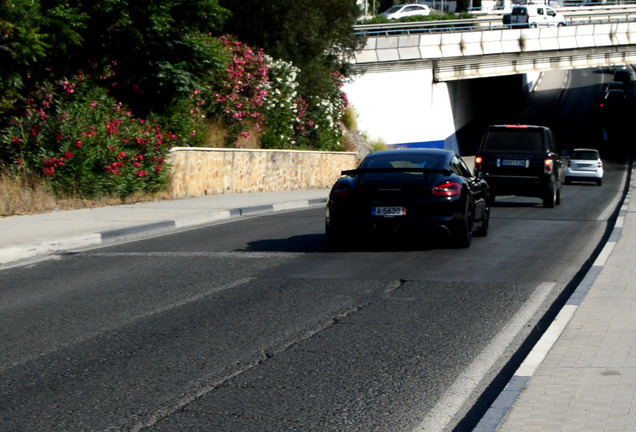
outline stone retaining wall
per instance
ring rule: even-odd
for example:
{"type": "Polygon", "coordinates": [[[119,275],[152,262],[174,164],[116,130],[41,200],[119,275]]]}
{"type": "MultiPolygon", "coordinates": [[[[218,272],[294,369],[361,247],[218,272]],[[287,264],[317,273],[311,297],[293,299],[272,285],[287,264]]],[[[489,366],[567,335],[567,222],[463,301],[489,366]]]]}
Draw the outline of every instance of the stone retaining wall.
{"type": "Polygon", "coordinates": [[[172,149],[168,162],[172,165],[171,190],[172,198],[183,198],[217,194],[264,192],[328,188],[339,178],[342,170],[355,168],[357,164],[356,153],[350,152],[333,152],[233,149],[179,147],[172,149]]]}

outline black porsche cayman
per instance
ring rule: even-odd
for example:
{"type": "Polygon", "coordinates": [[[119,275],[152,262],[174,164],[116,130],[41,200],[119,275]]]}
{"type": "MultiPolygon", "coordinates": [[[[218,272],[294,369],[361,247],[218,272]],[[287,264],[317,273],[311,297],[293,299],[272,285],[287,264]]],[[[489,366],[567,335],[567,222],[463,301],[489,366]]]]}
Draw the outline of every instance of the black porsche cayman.
{"type": "Polygon", "coordinates": [[[373,152],[366,156],[357,169],[344,171],[332,188],[328,199],[326,217],[326,238],[329,249],[338,250],[349,247],[356,247],[357,240],[373,240],[375,235],[408,233],[412,239],[414,235],[439,232],[449,236],[455,247],[470,247],[473,235],[487,236],[489,225],[489,188],[484,180],[473,176],[463,160],[454,151],[438,149],[419,148],[388,150],[373,152]]]}

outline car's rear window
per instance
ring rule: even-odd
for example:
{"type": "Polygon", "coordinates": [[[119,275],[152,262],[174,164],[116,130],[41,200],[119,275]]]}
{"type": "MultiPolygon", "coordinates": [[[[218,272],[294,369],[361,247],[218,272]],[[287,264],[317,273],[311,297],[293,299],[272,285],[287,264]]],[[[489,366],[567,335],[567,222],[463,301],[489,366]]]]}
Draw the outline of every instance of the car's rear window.
{"type": "Polygon", "coordinates": [[[394,154],[384,155],[379,155],[372,157],[368,157],[359,167],[363,169],[371,169],[400,168],[417,168],[440,169],[448,168],[445,165],[445,158],[443,155],[431,154],[406,154],[398,155],[394,154]]]}
{"type": "Polygon", "coordinates": [[[512,15],[527,15],[527,9],[523,7],[516,7],[512,9],[512,15]]]}
{"type": "Polygon", "coordinates": [[[493,129],[489,131],[482,145],[482,150],[495,151],[518,152],[543,152],[544,148],[542,131],[538,129],[508,128],[503,129],[493,129]]]}
{"type": "Polygon", "coordinates": [[[571,159],[582,160],[597,160],[599,156],[597,152],[593,151],[573,151],[571,157],[571,159]]]}

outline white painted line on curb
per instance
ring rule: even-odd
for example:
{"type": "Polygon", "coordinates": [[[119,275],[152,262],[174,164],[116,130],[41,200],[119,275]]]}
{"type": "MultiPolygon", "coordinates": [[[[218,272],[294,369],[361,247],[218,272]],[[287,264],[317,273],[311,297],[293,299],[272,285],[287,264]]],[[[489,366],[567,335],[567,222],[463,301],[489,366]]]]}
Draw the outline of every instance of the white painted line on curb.
{"type": "Polygon", "coordinates": [[[569,305],[563,308],[559,313],[548,329],[543,335],[530,353],[523,362],[517,371],[515,375],[529,377],[533,375],[565,328],[574,314],[578,306],[569,305]]]}

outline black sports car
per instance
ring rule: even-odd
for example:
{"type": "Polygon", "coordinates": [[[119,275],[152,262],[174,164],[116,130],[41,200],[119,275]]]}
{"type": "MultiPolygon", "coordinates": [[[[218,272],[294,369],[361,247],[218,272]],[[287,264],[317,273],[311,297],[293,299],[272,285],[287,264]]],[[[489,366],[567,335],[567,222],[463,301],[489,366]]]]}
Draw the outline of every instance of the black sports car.
{"type": "Polygon", "coordinates": [[[489,188],[485,180],[473,176],[463,160],[454,151],[438,149],[419,148],[378,151],[368,154],[357,169],[344,171],[331,190],[327,204],[326,225],[326,238],[329,249],[334,250],[355,246],[357,240],[373,240],[381,234],[398,234],[404,232],[412,234],[441,232],[451,237],[455,247],[470,247],[473,235],[487,236],[489,225],[489,188]]]}

